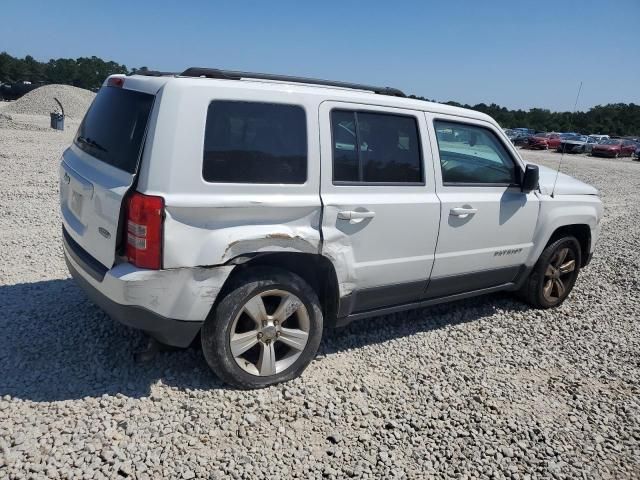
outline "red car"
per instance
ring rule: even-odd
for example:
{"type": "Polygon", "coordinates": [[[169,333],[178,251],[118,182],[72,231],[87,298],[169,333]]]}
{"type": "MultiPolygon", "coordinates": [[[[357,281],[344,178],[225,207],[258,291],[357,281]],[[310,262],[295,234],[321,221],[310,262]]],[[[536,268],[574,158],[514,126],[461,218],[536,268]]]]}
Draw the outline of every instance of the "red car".
{"type": "Polygon", "coordinates": [[[592,153],[593,156],[618,157],[630,156],[634,153],[636,146],[634,142],[629,140],[615,139],[607,139],[601,143],[593,146],[592,153]]]}
{"type": "Polygon", "coordinates": [[[539,133],[529,137],[528,142],[527,148],[534,149],[556,149],[560,144],[562,140],[560,134],[556,133],[539,133]]]}

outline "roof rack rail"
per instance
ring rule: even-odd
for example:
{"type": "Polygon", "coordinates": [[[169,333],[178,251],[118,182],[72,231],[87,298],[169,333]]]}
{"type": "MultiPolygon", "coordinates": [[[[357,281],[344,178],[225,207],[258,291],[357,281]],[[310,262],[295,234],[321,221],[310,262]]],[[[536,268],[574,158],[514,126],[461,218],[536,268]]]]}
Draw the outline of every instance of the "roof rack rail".
{"type": "Polygon", "coordinates": [[[167,72],[151,70],[145,70],[141,71],[136,71],[128,75],[134,75],[151,76],[155,77],[166,76],[175,76],[179,74],[176,72],[167,72]]]}
{"type": "Polygon", "coordinates": [[[225,70],[210,68],[191,67],[178,75],[184,77],[202,77],[218,79],[239,80],[244,78],[251,79],[278,81],[294,83],[317,85],[369,91],[379,94],[401,97],[407,97],[400,89],[388,87],[380,87],[346,82],[282,75],[246,72],[225,70]]]}

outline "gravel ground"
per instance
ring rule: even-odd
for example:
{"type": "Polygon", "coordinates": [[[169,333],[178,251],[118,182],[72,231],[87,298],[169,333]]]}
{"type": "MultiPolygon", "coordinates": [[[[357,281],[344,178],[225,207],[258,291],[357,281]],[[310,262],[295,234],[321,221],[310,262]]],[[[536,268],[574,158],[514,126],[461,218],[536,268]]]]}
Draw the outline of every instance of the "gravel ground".
{"type": "MultiPolygon", "coordinates": [[[[56,176],[60,155],[78,125],[68,121],[66,132],[34,131],[13,124],[33,124],[33,119],[13,115],[12,124],[0,129],[0,381],[0,478],[291,478],[638,478],[640,474],[640,359],[639,355],[640,203],[638,199],[640,164],[627,159],[609,160],[582,156],[566,157],[563,170],[600,188],[606,207],[602,237],[593,263],[580,275],[576,289],[562,307],[549,311],[533,311],[504,294],[363,321],[326,334],[321,353],[301,378],[282,386],[247,392],[228,390],[209,372],[199,349],[161,353],[151,364],[135,364],[131,354],[145,345],[143,335],[111,321],[69,280],[61,252],[56,176]]],[[[526,158],[555,167],[560,156],[553,152],[521,152],[526,158]]]]}

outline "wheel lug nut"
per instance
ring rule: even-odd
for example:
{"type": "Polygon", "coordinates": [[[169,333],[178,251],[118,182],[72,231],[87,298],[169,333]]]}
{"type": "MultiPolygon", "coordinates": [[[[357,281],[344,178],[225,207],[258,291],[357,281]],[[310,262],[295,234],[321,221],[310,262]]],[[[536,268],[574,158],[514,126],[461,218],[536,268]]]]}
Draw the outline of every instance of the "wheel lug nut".
{"type": "Polygon", "coordinates": [[[262,321],[262,326],[265,327],[267,326],[267,321],[262,321]]]}
{"type": "Polygon", "coordinates": [[[260,331],[257,335],[257,336],[260,340],[263,336],[263,333],[261,332],[260,331]]]}
{"type": "Polygon", "coordinates": [[[273,321],[275,322],[273,322],[275,326],[276,326],[280,323],[276,320],[273,321]]]}
{"type": "Polygon", "coordinates": [[[279,337],[281,334],[281,332],[279,331],[277,332],[276,333],[276,337],[279,337]]]}

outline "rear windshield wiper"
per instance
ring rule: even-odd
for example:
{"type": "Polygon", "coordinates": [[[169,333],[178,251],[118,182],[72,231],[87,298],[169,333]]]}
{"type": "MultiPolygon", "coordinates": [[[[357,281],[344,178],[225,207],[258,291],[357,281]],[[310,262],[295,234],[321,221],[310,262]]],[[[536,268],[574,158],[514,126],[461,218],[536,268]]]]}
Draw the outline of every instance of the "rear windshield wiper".
{"type": "Polygon", "coordinates": [[[78,136],[77,139],[80,143],[83,143],[99,150],[107,153],[107,149],[98,143],[94,140],[93,140],[88,137],[86,138],[82,136],[78,136]]]}

